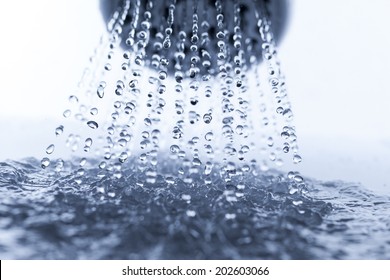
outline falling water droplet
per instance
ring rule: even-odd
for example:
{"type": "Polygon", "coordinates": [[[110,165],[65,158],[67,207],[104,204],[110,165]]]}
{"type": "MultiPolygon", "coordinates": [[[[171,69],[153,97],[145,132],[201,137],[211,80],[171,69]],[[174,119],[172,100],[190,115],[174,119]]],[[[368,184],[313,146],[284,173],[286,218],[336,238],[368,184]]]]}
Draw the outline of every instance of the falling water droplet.
{"type": "Polygon", "coordinates": [[[50,145],[46,148],[46,153],[48,154],[52,154],[54,152],[55,146],[52,144],[50,145]]]}
{"type": "Polygon", "coordinates": [[[63,112],[63,116],[66,118],[70,117],[71,113],[72,112],[68,109],[63,112]]]}
{"type": "Polygon", "coordinates": [[[209,113],[208,113],[204,115],[203,118],[204,122],[207,124],[209,124],[212,120],[212,115],[209,113]]]}
{"type": "Polygon", "coordinates": [[[90,128],[95,129],[99,128],[98,127],[98,123],[94,121],[88,121],[87,124],[90,128]]]}
{"type": "Polygon", "coordinates": [[[146,126],[150,126],[152,123],[151,119],[150,118],[146,118],[144,119],[144,123],[146,126]]]}
{"type": "Polygon", "coordinates": [[[99,85],[97,89],[97,94],[99,98],[103,98],[104,96],[104,87],[100,85],[99,85]]]}
{"type": "Polygon", "coordinates": [[[161,80],[165,80],[167,77],[167,72],[165,71],[160,71],[159,74],[159,79],[161,80]]]}
{"type": "Polygon", "coordinates": [[[75,95],[71,95],[70,97],[69,95],[69,102],[75,104],[76,102],[77,104],[79,100],[78,99],[75,95]]]}
{"type": "Polygon", "coordinates": [[[205,139],[208,141],[212,141],[214,137],[214,134],[211,132],[209,132],[205,134],[205,139]]]}
{"type": "Polygon", "coordinates": [[[122,163],[124,163],[128,158],[128,153],[124,152],[122,152],[119,157],[119,161],[122,163]]]}
{"type": "Polygon", "coordinates": [[[50,161],[49,158],[46,158],[46,157],[42,159],[41,162],[41,166],[44,170],[46,168],[50,165],[50,161]]]}
{"type": "Polygon", "coordinates": [[[61,125],[59,126],[55,129],[55,133],[57,137],[58,136],[62,134],[64,130],[64,126],[61,125]]]}
{"type": "Polygon", "coordinates": [[[90,114],[95,116],[96,115],[98,114],[98,109],[94,107],[95,108],[91,108],[90,110],[90,114]]]}
{"type": "Polygon", "coordinates": [[[296,163],[296,164],[301,162],[302,160],[301,156],[299,155],[294,155],[293,158],[293,162],[296,163]]]}

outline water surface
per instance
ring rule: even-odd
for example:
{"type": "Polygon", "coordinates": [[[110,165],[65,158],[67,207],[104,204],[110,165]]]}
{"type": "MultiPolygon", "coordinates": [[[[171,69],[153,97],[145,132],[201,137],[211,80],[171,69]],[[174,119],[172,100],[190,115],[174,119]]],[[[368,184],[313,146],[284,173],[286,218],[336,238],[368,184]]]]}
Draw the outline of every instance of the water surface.
{"type": "MultiPolygon", "coordinates": [[[[322,182],[306,179],[307,189],[298,191],[276,171],[262,172],[255,170],[234,178],[228,183],[217,173],[211,173],[211,183],[204,184],[204,175],[194,174],[192,183],[186,183],[178,177],[174,179],[158,174],[154,183],[148,183],[146,171],[140,170],[136,163],[131,161],[123,165],[121,179],[97,168],[87,166],[82,172],[78,167],[67,164],[60,174],[50,167],[45,170],[41,169],[39,160],[31,158],[20,161],[0,162],[0,259],[7,259],[390,259],[390,199],[386,196],[379,196],[359,186],[342,182],[322,182]]],[[[163,167],[165,175],[175,168],[175,161],[163,167]]]]}

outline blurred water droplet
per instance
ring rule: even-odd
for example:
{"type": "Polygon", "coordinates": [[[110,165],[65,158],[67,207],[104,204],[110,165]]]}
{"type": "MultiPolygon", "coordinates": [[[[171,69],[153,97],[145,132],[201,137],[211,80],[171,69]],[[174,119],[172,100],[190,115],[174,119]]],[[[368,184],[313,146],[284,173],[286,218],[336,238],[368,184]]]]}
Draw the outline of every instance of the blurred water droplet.
{"type": "Polygon", "coordinates": [[[100,85],[99,85],[97,89],[97,94],[99,98],[103,98],[104,96],[104,87],[100,85]]]}
{"type": "Polygon", "coordinates": [[[203,117],[204,122],[207,124],[209,124],[212,120],[212,115],[208,113],[209,114],[205,114],[203,117]]]}
{"type": "Polygon", "coordinates": [[[144,123],[147,127],[148,126],[152,125],[152,122],[150,118],[146,118],[144,119],[144,123]]]}
{"type": "Polygon", "coordinates": [[[55,129],[55,133],[57,137],[58,136],[62,134],[64,130],[64,126],[61,125],[59,126],[55,129]]]}
{"type": "Polygon", "coordinates": [[[300,155],[294,155],[293,158],[293,162],[295,163],[299,163],[303,160],[302,159],[300,155]]]}
{"type": "Polygon", "coordinates": [[[78,99],[75,95],[71,95],[70,97],[69,95],[69,102],[73,104],[78,103],[79,100],[78,99]]]}
{"type": "Polygon", "coordinates": [[[71,110],[67,109],[69,110],[65,110],[63,113],[63,116],[66,118],[70,117],[71,113],[71,110]]]}
{"type": "Polygon", "coordinates": [[[90,113],[92,115],[97,115],[98,113],[98,109],[94,107],[95,108],[91,108],[90,113]]]}
{"type": "Polygon", "coordinates": [[[90,128],[95,129],[99,128],[98,127],[98,123],[94,121],[88,121],[87,124],[90,128]]]}
{"type": "Polygon", "coordinates": [[[46,158],[46,157],[42,159],[41,162],[41,166],[44,170],[46,168],[50,165],[50,161],[49,158],[46,158]]]}
{"type": "Polygon", "coordinates": [[[186,213],[187,216],[190,217],[195,217],[196,216],[196,212],[193,210],[187,210],[186,213]]]}
{"type": "Polygon", "coordinates": [[[55,146],[52,144],[50,145],[46,148],[46,153],[48,154],[52,154],[54,152],[55,146]]]}

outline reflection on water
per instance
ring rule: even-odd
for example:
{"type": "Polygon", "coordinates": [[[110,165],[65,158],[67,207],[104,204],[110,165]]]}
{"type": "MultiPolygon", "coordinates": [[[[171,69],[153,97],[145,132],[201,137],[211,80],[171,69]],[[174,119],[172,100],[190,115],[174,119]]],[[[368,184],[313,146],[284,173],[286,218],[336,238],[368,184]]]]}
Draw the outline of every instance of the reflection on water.
{"type": "MultiPolygon", "coordinates": [[[[212,174],[212,183],[206,185],[202,174],[194,174],[192,183],[185,183],[181,179],[157,176],[155,183],[146,183],[147,173],[139,170],[136,163],[130,162],[123,166],[123,176],[119,179],[104,173],[98,168],[87,168],[83,171],[67,165],[60,174],[53,169],[42,171],[39,160],[27,159],[22,162],[9,161],[0,163],[0,190],[1,194],[0,215],[0,259],[7,259],[390,259],[390,197],[376,195],[360,187],[343,182],[320,182],[307,180],[308,190],[297,191],[275,171],[263,173],[255,171],[227,184],[218,174],[212,174]]],[[[166,175],[175,166],[165,166],[166,175]]]]}

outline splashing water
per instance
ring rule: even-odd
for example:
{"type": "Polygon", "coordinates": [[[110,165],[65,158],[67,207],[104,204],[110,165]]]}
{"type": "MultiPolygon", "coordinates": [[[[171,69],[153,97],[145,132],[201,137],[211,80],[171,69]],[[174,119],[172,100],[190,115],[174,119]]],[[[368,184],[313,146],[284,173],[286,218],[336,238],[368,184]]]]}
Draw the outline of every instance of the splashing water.
{"type": "Polygon", "coordinates": [[[9,161],[0,163],[0,190],[2,194],[0,230],[0,258],[59,259],[203,259],[207,258],[228,259],[254,258],[275,259],[324,259],[389,258],[390,237],[389,198],[375,195],[359,187],[340,182],[325,183],[303,178],[297,171],[282,172],[276,170],[285,163],[299,164],[302,160],[299,152],[291,105],[288,99],[285,78],[281,70],[270,21],[266,13],[255,4],[251,10],[256,21],[256,38],[248,36],[240,0],[234,1],[233,11],[227,11],[224,1],[216,0],[214,9],[205,9],[206,1],[170,1],[160,26],[153,26],[155,11],[162,3],[154,1],[124,0],[108,23],[109,37],[103,36],[80,80],[77,89],[69,98],[69,107],[63,111],[64,122],[54,129],[53,137],[63,141],[70,154],[58,154],[58,144],[48,143],[43,160],[27,159],[22,162],[9,161]],[[182,12],[187,20],[178,23],[177,12],[182,12]],[[72,129],[76,120],[80,129],[72,129]],[[124,29],[128,35],[122,43],[124,29]]]}
{"type": "MultiPolygon", "coordinates": [[[[65,163],[59,174],[53,165],[43,171],[36,159],[27,159],[22,162],[0,162],[0,189],[2,200],[0,208],[0,254],[2,259],[16,258],[25,259],[259,259],[388,259],[390,240],[389,198],[376,195],[357,186],[339,182],[319,182],[306,179],[307,186],[304,192],[298,192],[284,177],[282,173],[274,171],[265,173],[258,169],[239,180],[235,178],[227,185],[222,177],[215,173],[210,176],[199,174],[190,185],[181,179],[158,174],[153,182],[148,183],[152,170],[139,171],[137,159],[129,159],[119,179],[98,167],[98,162],[91,162],[82,167],[78,164],[65,163]],[[210,180],[211,184],[205,184],[204,180],[210,180]]],[[[165,159],[162,169],[165,175],[175,171],[178,167],[165,159]]]]}

